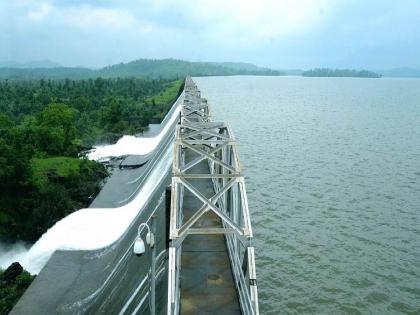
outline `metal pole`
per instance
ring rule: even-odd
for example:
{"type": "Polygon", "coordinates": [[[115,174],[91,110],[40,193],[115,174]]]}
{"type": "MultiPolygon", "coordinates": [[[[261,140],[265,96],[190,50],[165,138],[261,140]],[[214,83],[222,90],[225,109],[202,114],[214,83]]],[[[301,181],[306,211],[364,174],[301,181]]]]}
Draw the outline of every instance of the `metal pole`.
{"type": "Polygon", "coordinates": [[[171,203],[172,195],[171,197],[172,190],[172,186],[170,185],[166,187],[165,192],[165,222],[166,226],[165,245],[167,250],[169,249],[170,243],[170,228],[171,208],[171,203]]]}
{"type": "MultiPolygon", "coordinates": [[[[151,259],[151,315],[155,315],[156,314],[155,307],[156,309],[155,298],[156,278],[156,243],[154,243],[152,248],[151,259]]],[[[151,219],[152,227],[151,227],[153,236],[154,235],[156,235],[156,219],[154,214],[151,219]]]]}

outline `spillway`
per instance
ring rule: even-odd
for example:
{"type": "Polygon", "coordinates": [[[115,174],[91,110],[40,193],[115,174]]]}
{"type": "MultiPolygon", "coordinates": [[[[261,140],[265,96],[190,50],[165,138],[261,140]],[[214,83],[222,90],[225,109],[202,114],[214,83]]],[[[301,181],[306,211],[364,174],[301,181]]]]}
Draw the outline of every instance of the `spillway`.
{"type": "MultiPolygon", "coordinates": [[[[134,144],[143,147],[128,153],[139,154],[143,153],[151,155],[149,161],[139,169],[126,170],[117,178],[110,178],[101,192],[93,202],[91,207],[77,211],[58,222],[37,241],[28,252],[22,254],[19,259],[25,268],[38,275],[14,308],[10,314],[66,314],[85,313],[89,314],[131,312],[142,313],[147,307],[147,303],[139,303],[145,292],[145,281],[148,277],[150,258],[146,255],[139,257],[132,254],[132,245],[137,235],[137,228],[141,222],[150,222],[152,215],[158,228],[156,247],[162,264],[165,260],[166,237],[165,232],[165,189],[169,185],[175,127],[178,123],[180,107],[184,97],[183,92],[176,101],[162,122],[161,130],[157,136],[150,138],[137,138],[134,144]]],[[[101,158],[107,156],[120,156],[118,142],[115,147],[96,152],[91,158],[101,158]]],[[[164,279],[166,275],[161,272],[157,290],[163,290],[160,296],[165,297],[164,279]]]]}

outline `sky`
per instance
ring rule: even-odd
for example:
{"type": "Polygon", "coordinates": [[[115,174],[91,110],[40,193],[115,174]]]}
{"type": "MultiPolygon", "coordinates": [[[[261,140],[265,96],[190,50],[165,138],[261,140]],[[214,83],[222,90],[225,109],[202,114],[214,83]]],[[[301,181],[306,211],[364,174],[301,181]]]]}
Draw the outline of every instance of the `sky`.
{"type": "Polygon", "coordinates": [[[248,62],[277,69],[306,69],[316,67],[383,69],[402,67],[420,68],[420,0],[201,0],[0,0],[0,61],[24,62],[47,59],[66,66],[98,67],[143,58],[174,58],[195,61],[225,61],[248,62]]]}

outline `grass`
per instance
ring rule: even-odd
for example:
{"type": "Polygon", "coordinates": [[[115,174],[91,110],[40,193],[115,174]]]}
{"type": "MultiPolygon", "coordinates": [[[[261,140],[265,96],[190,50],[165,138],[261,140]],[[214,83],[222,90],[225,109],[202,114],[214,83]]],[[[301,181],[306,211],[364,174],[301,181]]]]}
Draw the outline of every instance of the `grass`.
{"type": "Polygon", "coordinates": [[[178,95],[179,90],[184,80],[177,80],[172,82],[162,91],[158,94],[150,97],[147,101],[153,102],[158,110],[154,117],[160,120],[162,120],[170,108],[170,107],[175,100],[178,95]]]}
{"type": "Polygon", "coordinates": [[[48,182],[48,176],[53,174],[54,176],[63,177],[67,177],[72,174],[78,174],[80,171],[80,167],[82,163],[87,163],[82,160],[78,158],[64,157],[51,157],[47,158],[33,158],[31,161],[31,166],[33,179],[37,186],[40,186],[48,182]]]}

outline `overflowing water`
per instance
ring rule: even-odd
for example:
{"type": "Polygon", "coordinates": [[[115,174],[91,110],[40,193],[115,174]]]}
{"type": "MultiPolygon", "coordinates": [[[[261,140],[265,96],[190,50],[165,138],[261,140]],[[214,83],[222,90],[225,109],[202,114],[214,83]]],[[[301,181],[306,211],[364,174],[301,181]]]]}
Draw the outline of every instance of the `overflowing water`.
{"type": "Polygon", "coordinates": [[[195,79],[204,97],[208,98],[215,118],[230,123],[238,142],[241,160],[244,165],[256,247],[258,284],[261,314],[420,314],[420,79],[406,79],[300,78],[296,77],[213,77],[195,79]]]}
{"type": "Polygon", "coordinates": [[[58,222],[53,226],[28,250],[24,245],[19,243],[7,248],[0,248],[1,255],[0,266],[4,268],[8,267],[12,262],[17,261],[27,270],[32,273],[37,274],[42,268],[51,256],[55,250],[89,250],[98,249],[109,245],[118,240],[131,224],[136,216],[146,203],[156,188],[170,169],[172,160],[172,147],[170,144],[162,157],[144,183],[140,191],[131,202],[123,206],[115,208],[91,208],[81,209],[69,215],[58,222]]]}
{"type": "Polygon", "coordinates": [[[162,123],[164,126],[157,136],[151,137],[139,137],[127,135],[121,137],[115,144],[96,146],[87,154],[88,159],[100,161],[112,157],[119,157],[129,155],[145,155],[151,153],[168,133],[173,131],[172,126],[177,118],[178,120],[181,109],[180,101],[181,99],[181,95],[176,103],[175,109],[171,112],[169,116],[167,115],[162,123]]]}
{"type": "Polygon", "coordinates": [[[23,242],[16,242],[18,243],[10,244],[6,244],[0,243],[0,268],[4,269],[8,267],[14,262],[19,261],[27,252],[30,247],[30,245],[23,242]]]}
{"type": "MultiPolygon", "coordinates": [[[[122,236],[148,199],[170,168],[172,149],[170,145],[159,162],[154,168],[147,180],[131,202],[121,207],[113,208],[88,208],[79,210],[62,219],[53,226],[32,246],[19,242],[12,245],[0,244],[0,268],[6,268],[12,263],[17,261],[29,272],[36,274],[42,269],[55,250],[94,250],[110,245],[122,236]]],[[[95,147],[88,155],[88,159],[97,160],[128,155],[145,155],[153,152],[168,133],[173,131],[172,127],[180,112],[183,95],[180,95],[170,112],[166,115],[162,123],[163,128],[155,137],[144,137],[124,136],[115,144],[95,147]]]]}

